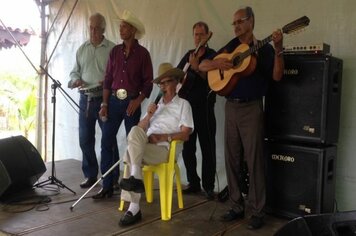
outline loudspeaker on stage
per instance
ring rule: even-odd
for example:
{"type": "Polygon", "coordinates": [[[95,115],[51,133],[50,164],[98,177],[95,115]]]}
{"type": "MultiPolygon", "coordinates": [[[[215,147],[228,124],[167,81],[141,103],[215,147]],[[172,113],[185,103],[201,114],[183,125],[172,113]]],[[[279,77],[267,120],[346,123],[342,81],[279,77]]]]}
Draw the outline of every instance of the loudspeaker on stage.
{"type": "Polygon", "coordinates": [[[308,142],[330,144],[337,143],[338,139],[340,114],[341,87],[342,81],[342,60],[331,56],[321,55],[285,55],[285,66],[284,75],[281,81],[271,83],[265,99],[266,129],[266,135],[268,139],[274,139],[287,140],[301,142],[308,142]]]}
{"type": "Polygon", "coordinates": [[[332,213],[326,214],[320,214],[310,215],[303,217],[298,217],[290,221],[280,228],[273,236],[301,236],[299,235],[308,236],[316,235],[327,236],[356,236],[356,211],[345,211],[343,212],[332,213]]]}
{"type": "Polygon", "coordinates": [[[337,149],[335,145],[317,147],[313,146],[298,145],[272,142],[266,142],[267,178],[267,211],[286,217],[293,218],[299,216],[322,213],[329,213],[334,211],[336,159],[337,149]]]}
{"type": "Polygon", "coordinates": [[[7,138],[0,140],[0,197],[6,195],[15,191],[19,191],[25,188],[31,188],[36,181],[46,172],[46,168],[44,163],[38,151],[25,137],[21,136],[15,136],[7,138]]]}

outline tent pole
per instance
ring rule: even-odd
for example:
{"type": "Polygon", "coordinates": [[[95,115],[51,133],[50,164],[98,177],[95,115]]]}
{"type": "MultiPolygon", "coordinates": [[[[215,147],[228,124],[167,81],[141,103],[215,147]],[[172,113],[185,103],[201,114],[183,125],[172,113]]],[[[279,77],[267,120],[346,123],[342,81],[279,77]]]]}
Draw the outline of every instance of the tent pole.
{"type": "MultiPolygon", "coordinates": [[[[44,156],[44,161],[48,160],[47,159],[46,151],[42,152],[43,146],[43,135],[42,137],[43,131],[43,106],[44,102],[43,95],[44,97],[43,88],[43,83],[45,74],[43,72],[39,73],[38,85],[38,89],[36,117],[37,118],[36,123],[37,121],[36,128],[36,147],[40,153],[44,156]]],[[[44,65],[46,61],[46,46],[47,42],[46,31],[46,3],[42,1],[37,1],[37,5],[38,3],[39,5],[41,24],[41,46],[40,65],[44,65]]]]}

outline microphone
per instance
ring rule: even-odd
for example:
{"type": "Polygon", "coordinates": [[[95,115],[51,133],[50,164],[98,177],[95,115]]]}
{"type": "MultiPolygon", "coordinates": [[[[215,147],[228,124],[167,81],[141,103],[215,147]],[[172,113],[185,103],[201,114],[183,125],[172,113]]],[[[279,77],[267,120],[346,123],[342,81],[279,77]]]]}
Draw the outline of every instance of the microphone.
{"type": "Polygon", "coordinates": [[[154,102],[155,104],[156,105],[157,105],[163,94],[162,93],[161,91],[157,96],[154,102]]]}

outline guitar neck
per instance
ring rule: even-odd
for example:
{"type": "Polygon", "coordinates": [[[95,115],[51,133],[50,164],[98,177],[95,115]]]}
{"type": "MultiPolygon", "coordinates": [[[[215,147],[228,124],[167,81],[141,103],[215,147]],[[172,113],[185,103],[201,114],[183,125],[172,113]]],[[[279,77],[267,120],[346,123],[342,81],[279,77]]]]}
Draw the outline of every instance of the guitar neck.
{"type": "Polygon", "coordinates": [[[249,51],[249,54],[253,54],[254,53],[264,46],[265,45],[271,41],[272,41],[272,35],[270,35],[264,39],[260,41],[257,41],[257,44],[252,46],[248,51],[249,51]]]}

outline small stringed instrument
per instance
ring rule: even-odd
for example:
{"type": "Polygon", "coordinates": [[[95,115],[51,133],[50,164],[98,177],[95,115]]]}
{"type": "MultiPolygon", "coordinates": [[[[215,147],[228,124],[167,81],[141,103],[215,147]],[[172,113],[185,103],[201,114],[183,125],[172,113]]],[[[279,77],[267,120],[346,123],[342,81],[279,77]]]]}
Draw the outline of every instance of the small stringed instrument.
{"type": "MultiPolygon", "coordinates": [[[[210,30],[207,36],[207,37],[202,38],[193,53],[195,56],[198,53],[199,49],[206,45],[206,44],[210,39],[211,38],[213,33],[210,30]]],[[[180,85],[177,86],[177,93],[181,89],[186,81],[187,77],[187,72],[191,65],[190,65],[189,61],[188,61],[183,68],[184,76],[182,80],[180,85]]],[[[182,94],[182,91],[181,92],[182,94]]]]}
{"type": "MultiPolygon", "coordinates": [[[[225,58],[233,62],[233,68],[226,70],[215,69],[208,72],[208,81],[210,88],[221,96],[225,96],[231,93],[231,92],[235,87],[239,79],[239,78],[247,76],[251,74],[255,70],[257,62],[256,56],[253,54],[256,52],[266,44],[272,41],[272,35],[270,35],[264,39],[260,41],[255,45],[251,47],[246,44],[241,44],[231,53],[222,53],[216,56],[214,59],[221,58],[225,58]]],[[[306,16],[304,16],[286,25],[282,29],[282,33],[289,34],[296,31],[301,29],[309,25],[310,19],[306,16]]]]}

